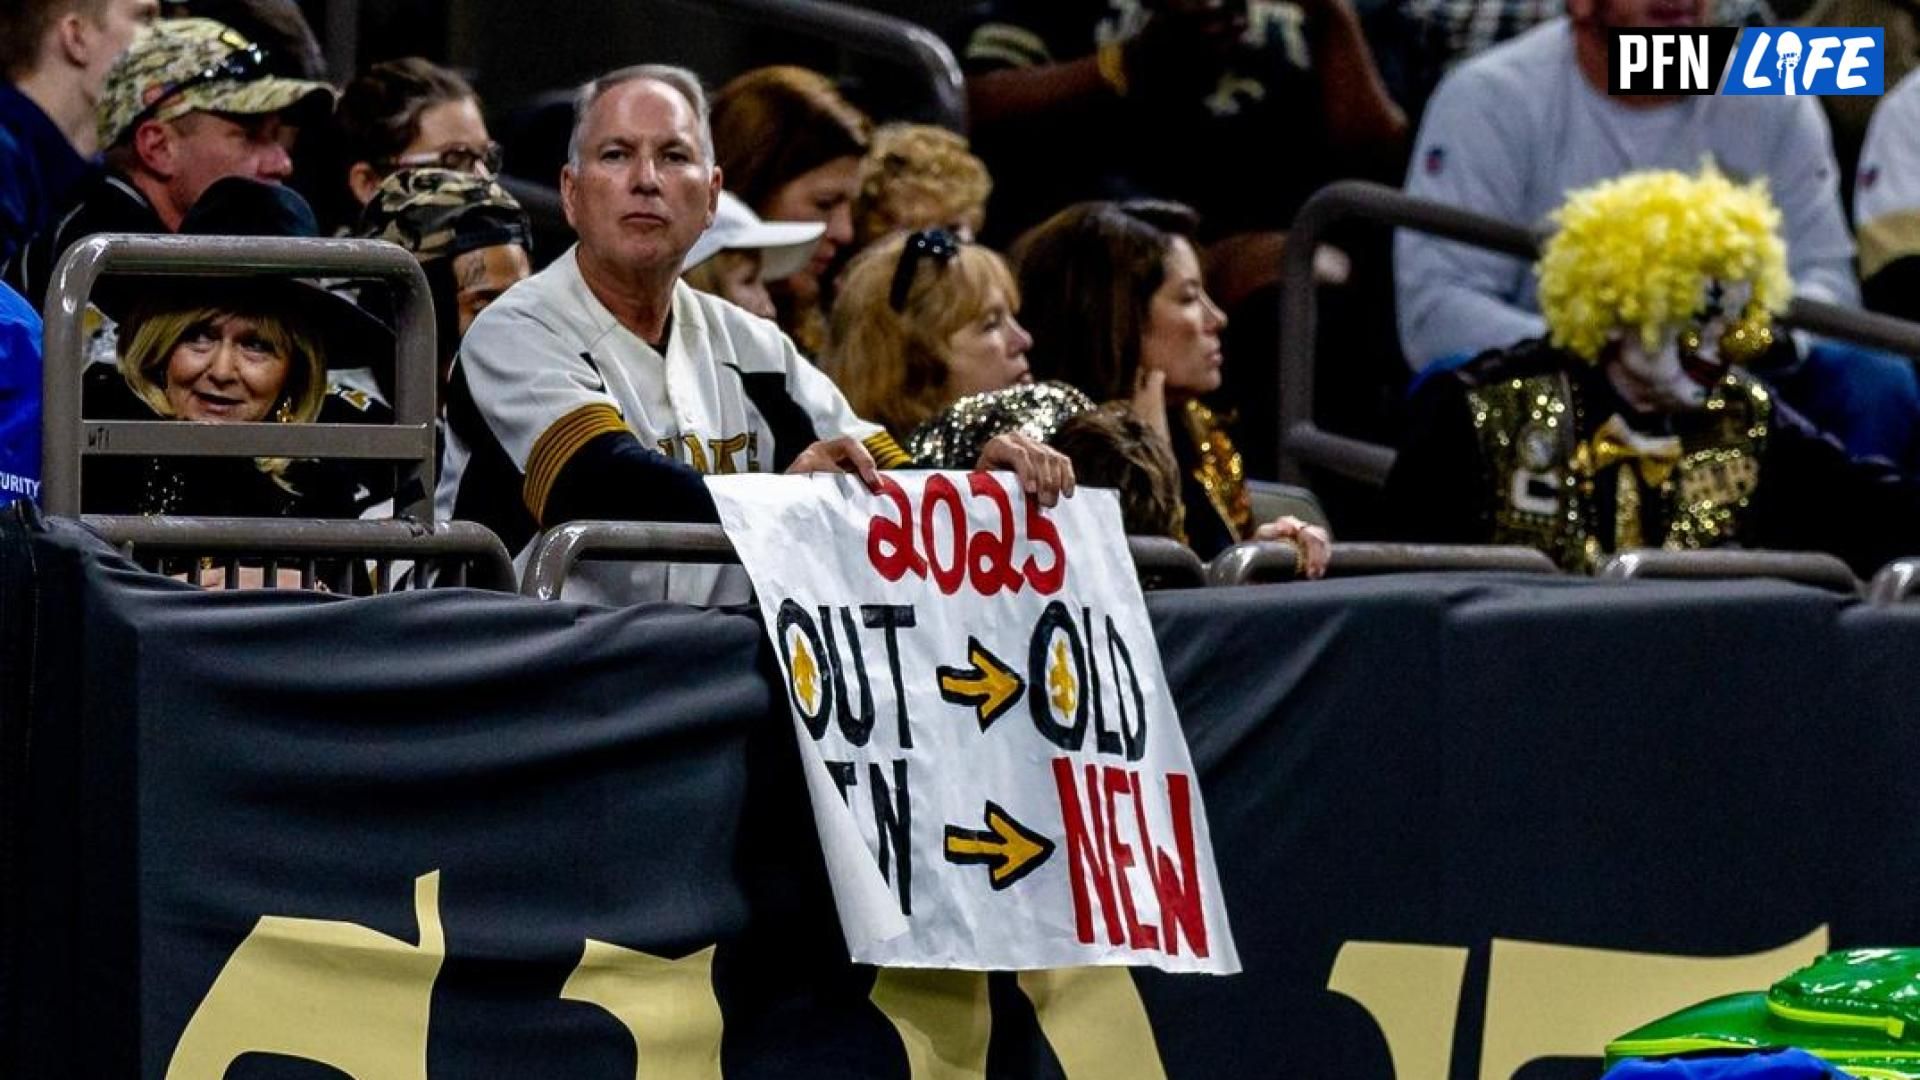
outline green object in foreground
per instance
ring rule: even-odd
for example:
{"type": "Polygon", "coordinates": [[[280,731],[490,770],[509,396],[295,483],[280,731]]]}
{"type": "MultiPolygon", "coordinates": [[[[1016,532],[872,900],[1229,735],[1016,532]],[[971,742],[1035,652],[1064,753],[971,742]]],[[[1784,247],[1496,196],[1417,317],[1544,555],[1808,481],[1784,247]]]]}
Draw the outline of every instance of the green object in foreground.
{"type": "Polygon", "coordinates": [[[1920,949],[1859,949],[1830,953],[1775,983],[1768,991],[1729,995],[1694,1006],[1623,1035],[1605,1047],[1608,1068],[1626,1059],[1663,1058],[1689,1054],[1742,1053],[1798,1047],[1863,1080],[1920,1080],[1920,949]]]}

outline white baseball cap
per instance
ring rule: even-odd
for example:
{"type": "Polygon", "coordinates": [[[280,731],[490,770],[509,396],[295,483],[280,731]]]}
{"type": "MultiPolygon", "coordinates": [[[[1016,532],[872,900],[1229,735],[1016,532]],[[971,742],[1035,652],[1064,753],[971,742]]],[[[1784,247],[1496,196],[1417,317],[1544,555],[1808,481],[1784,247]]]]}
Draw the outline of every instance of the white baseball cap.
{"type": "Polygon", "coordinates": [[[816,242],[825,231],[823,223],[763,222],[746,204],[730,192],[721,190],[714,220],[689,251],[682,263],[683,274],[724,250],[752,250],[761,253],[763,280],[769,282],[781,280],[805,268],[809,261],[816,242]]]}

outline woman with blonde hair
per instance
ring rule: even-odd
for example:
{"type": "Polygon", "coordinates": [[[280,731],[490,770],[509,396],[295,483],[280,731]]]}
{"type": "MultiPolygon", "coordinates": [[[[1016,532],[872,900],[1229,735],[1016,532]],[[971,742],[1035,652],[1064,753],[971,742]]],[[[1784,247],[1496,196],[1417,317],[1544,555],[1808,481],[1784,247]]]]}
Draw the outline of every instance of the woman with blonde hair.
{"type": "Polygon", "coordinates": [[[1024,355],[1033,342],[1014,316],[1019,293],[1006,263],[988,248],[960,242],[940,229],[895,235],[855,258],[832,317],[834,334],[827,369],[862,416],[887,425],[920,468],[970,469],[991,439],[1012,433],[1051,447],[1069,459],[1077,478],[1119,490],[1127,532],[1184,539],[1178,469],[1164,438],[1120,409],[1103,409],[1081,391],[1060,382],[1033,383],[1024,355]]]}
{"type": "Polygon", "coordinates": [[[853,208],[855,243],[862,248],[895,231],[938,227],[947,229],[960,239],[972,242],[983,227],[993,182],[983,162],[970,151],[966,137],[942,127],[893,122],[877,129],[859,171],[859,186],[853,208]]]}
{"type": "MultiPolygon", "coordinates": [[[[380,348],[385,329],[345,300],[298,282],[262,280],[208,287],[204,281],[150,291],[121,325],[118,366],[96,365],[85,374],[83,413],[89,419],[177,420],[204,423],[306,423],[321,420],[329,400],[327,350],[359,353],[380,348]]],[[[154,515],[355,517],[353,471],[333,464],[283,459],[164,457],[89,457],[82,494],[86,512],[154,515]]]]}
{"type": "Polygon", "coordinates": [[[869,147],[871,119],[841,96],[827,77],[798,66],[774,66],[749,71],[726,84],[713,97],[711,115],[715,154],[727,187],[763,219],[770,222],[817,222],[826,226],[805,268],[781,282],[769,282],[781,326],[804,352],[817,357],[825,343],[828,278],[842,249],[854,242],[851,209],[857,186],[860,160],[869,147]]]}
{"type": "Polygon", "coordinates": [[[841,388],[856,414],[886,426],[905,445],[918,429],[959,398],[1031,381],[1026,354],[1033,341],[1015,318],[1020,294],[1007,264],[989,248],[960,242],[942,229],[895,235],[862,253],[848,268],[832,316],[830,343],[823,367],[841,388]]]}

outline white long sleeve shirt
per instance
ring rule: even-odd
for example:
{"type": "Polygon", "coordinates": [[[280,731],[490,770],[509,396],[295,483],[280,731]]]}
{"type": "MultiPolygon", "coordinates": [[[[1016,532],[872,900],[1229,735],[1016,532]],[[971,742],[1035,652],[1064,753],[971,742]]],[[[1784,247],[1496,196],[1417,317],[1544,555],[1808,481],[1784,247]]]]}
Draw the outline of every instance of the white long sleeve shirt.
{"type": "MultiPolygon", "coordinates": [[[[1825,116],[1813,98],[1696,96],[1653,107],[1628,107],[1590,86],[1577,67],[1571,24],[1560,17],[1462,64],[1440,84],[1423,118],[1405,188],[1409,194],[1540,229],[1569,191],[1631,171],[1660,168],[1696,171],[1709,160],[1735,180],[1764,176],[1782,215],[1796,294],[1843,304],[1858,304],[1852,242],[1838,194],[1838,173],[1825,116]]],[[[1395,241],[1397,319],[1403,351],[1415,371],[1443,357],[1501,347],[1544,333],[1532,263],[1402,229],[1395,241]]]]}

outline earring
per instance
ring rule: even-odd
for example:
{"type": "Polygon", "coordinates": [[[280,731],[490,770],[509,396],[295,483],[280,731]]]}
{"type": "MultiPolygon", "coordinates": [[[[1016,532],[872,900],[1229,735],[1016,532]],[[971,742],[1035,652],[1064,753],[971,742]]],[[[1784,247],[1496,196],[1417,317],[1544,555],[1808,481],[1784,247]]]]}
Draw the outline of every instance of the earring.
{"type": "Polygon", "coordinates": [[[273,420],[278,423],[289,423],[293,421],[293,407],[290,400],[282,398],[273,412],[273,420]]]}

